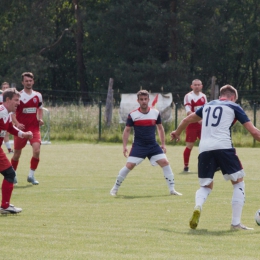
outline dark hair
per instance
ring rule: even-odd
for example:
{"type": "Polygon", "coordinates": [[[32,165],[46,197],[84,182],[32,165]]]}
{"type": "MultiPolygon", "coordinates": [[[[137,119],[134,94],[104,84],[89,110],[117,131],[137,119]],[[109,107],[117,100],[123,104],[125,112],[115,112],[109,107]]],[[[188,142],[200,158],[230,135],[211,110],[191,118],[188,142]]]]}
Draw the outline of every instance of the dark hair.
{"type": "Polygon", "coordinates": [[[23,72],[21,76],[22,78],[22,82],[24,78],[24,76],[29,77],[33,79],[34,79],[34,77],[33,73],[29,72],[24,72],[24,74],[23,72]]]}
{"type": "Polygon", "coordinates": [[[19,90],[18,92],[16,88],[9,88],[4,91],[3,92],[3,102],[5,102],[7,98],[12,99],[14,95],[18,95],[20,98],[20,95],[19,90]]]}
{"type": "Polygon", "coordinates": [[[149,99],[149,92],[146,90],[141,90],[137,92],[137,97],[139,100],[139,96],[148,96],[149,99]]]}

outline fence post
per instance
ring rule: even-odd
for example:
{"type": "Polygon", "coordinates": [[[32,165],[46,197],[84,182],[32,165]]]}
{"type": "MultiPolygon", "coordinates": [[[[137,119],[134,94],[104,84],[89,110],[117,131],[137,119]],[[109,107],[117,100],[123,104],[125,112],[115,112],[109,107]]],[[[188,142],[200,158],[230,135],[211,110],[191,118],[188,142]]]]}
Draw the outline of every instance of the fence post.
{"type": "Polygon", "coordinates": [[[102,113],[102,101],[100,101],[99,104],[99,140],[101,140],[101,127],[102,113]]]}
{"type": "MultiPolygon", "coordinates": [[[[256,128],[256,103],[254,103],[254,125],[256,128]]],[[[255,146],[256,141],[257,140],[253,139],[253,146],[255,146]]]]}
{"type": "Polygon", "coordinates": [[[176,130],[178,122],[178,103],[175,103],[175,130],[176,130]]]}

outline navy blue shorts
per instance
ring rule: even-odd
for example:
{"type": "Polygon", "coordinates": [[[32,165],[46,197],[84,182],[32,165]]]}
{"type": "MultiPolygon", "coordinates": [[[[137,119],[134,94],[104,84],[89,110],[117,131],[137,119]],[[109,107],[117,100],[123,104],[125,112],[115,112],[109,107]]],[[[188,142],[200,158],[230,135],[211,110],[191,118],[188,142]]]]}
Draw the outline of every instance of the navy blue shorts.
{"type": "Polygon", "coordinates": [[[151,145],[152,144],[146,145],[139,145],[134,143],[132,146],[129,156],[141,158],[145,159],[147,156],[149,160],[152,156],[153,156],[164,153],[161,147],[156,143],[151,145]]]}
{"type": "Polygon", "coordinates": [[[203,152],[199,154],[198,161],[198,174],[199,178],[203,179],[208,178],[213,179],[215,173],[218,167],[221,169],[223,175],[231,175],[240,171],[243,170],[242,164],[241,163],[236,153],[235,147],[230,149],[224,149],[208,151],[203,152]]]}

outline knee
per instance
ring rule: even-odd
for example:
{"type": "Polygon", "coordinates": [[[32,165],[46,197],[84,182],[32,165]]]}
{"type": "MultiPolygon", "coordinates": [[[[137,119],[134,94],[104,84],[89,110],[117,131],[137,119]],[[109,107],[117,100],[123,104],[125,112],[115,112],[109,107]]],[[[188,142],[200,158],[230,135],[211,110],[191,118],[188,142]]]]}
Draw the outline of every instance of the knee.
{"type": "Polygon", "coordinates": [[[5,180],[11,183],[14,183],[14,180],[16,175],[15,171],[12,166],[2,172],[2,176],[3,175],[5,180]]]}

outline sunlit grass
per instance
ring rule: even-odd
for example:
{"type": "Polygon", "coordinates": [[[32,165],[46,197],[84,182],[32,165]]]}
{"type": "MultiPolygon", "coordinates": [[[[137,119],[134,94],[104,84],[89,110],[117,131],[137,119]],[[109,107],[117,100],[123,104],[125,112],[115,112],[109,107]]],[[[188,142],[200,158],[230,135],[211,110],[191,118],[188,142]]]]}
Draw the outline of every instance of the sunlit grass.
{"type": "Polygon", "coordinates": [[[184,146],[167,146],[167,155],[175,175],[176,190],[183,193],[183,196],[170,196],[160,167],[152,167],[147,160],[130,172],[120,189],[117,197],[110,197],[109,192],[114,183],[119,170],[127,162],[122,153],[121,144],[80,144],[52,142],[52,145],[41,145],[41,160],[35,176],[40,183],[37,187],[27,183],[26,179],[29,169],[29,163],[31,156],[31,148],[28,144],[24,150],[17,170],[18,184],[14,189],[12,200],[13,204],[23,208],[23,212],[19,215],[14,217],[0,217],[1,225],[1,252],[0,259],[17,260],[25,259],[30,260],[65,260],[93,260],[100,259],[111,260],[132,259],[149,260],[153,259],[182,260],[223,260],[235,259],[242,260],[251,260],[260,259],[259,242],[260,227],[255,224],[254,217],[255,212],[259,207],[259,184],[260,178],[258,160],[260,148],[238,148],[237,153],[241,160],[246,173],[245,181],[246,185],[246,201],[242,216],[243,223],[250,227],[254,227],[254,231],[242,231],[234,232],[230,231],[232,186],[217,172],[215,178],[214,188],[204,205],[199,225],[197,230],[191,230],[188,225],[189,219],[193,210],[195,193],[199,186],[196,172],[197,164],[198,148],[194,148],[191,155],[190,166],[191,172],[187,174],[182,173],[183,166],[182,155],[184,146]]]}
{"type": "MultiPolygon", "coordinates": [[[[69,106],[65,106],[47,107],[50,113],[50,128],[51,140],[69,140],[85,142],[96,142],[100,141],[116,143],[118,142],[122,142],[122,136],[124,125],[119,123],[119,108],[114,108],[112,120],[110,127],[106,126],[104,117],[105,113],[105,107],[102,107],[101,116],[101,120],[99,120],[100,112],[98,106],[82,106],[71,105],[69,106]]],[[[255,144],[250,134],[248,134],[240,123],[236,123],[232,130],[233,142],[235,146],[245,146],[249,147],[256,146],[260,146],[257,142],[255,144]]],[[[168,145],[173,144],[170,141],[170,132],[175,129],[175,111],[172,109],[172,122],[168,123],[163,123],[166,134],[166,141],[168,145]]],[[[178,124],[185,116],[185,111],[183,108],[178,110],[178,124]]],[[[254,117],[252,110],[248,110],[247,113],[252,121],[254,117]]],[[[184,145],[185,141],[185,137],[183,133],[182,139],[177,145],[184,145]]],[[[256,119],[260,118],[260,112],[257,110],[256,119]]],[[[42,132],[46,131],[47,124],[42,128],[42,132]]],[[[260,127],[260,120],[257,120],[257,127],[260,127]]],[[[45,122],[48,122],[45,112],[45,122]]]]}

